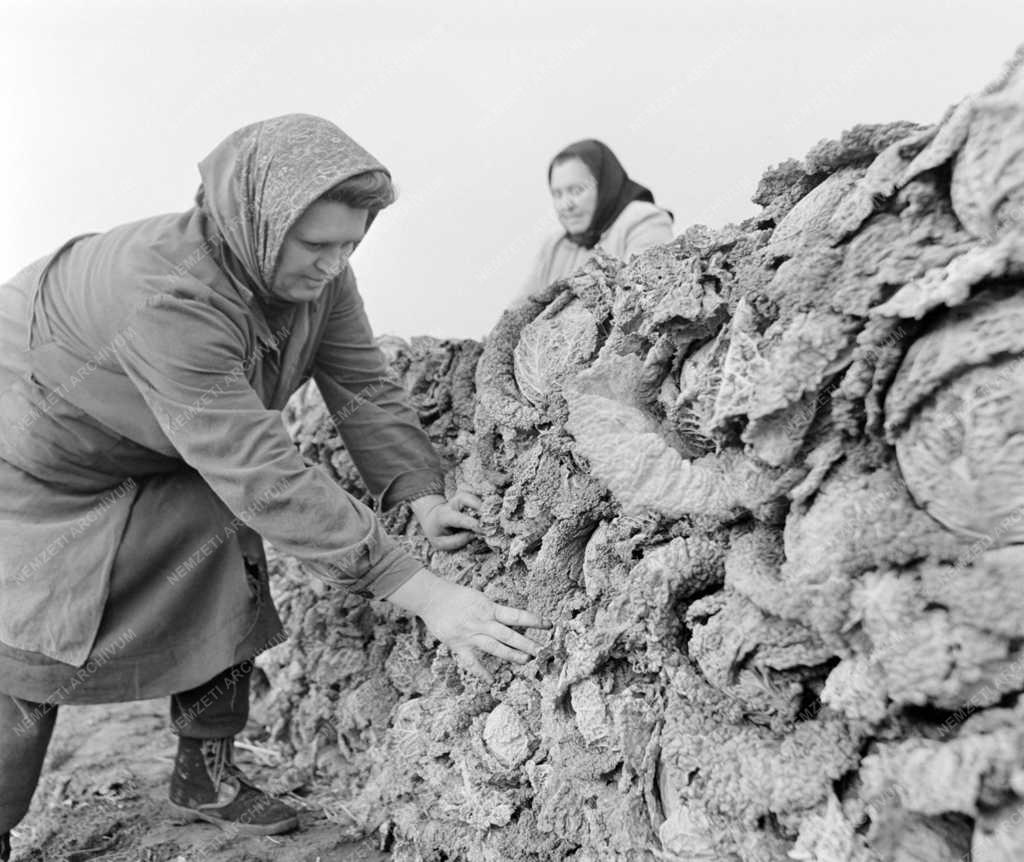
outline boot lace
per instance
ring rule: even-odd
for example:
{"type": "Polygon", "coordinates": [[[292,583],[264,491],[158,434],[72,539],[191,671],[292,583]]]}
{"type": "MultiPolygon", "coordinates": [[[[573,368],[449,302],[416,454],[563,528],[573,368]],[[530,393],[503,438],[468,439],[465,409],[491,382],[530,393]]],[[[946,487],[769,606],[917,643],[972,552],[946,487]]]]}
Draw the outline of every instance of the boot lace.
{"type": "Polygon", "coordinates": [[[233,736],[224,738],[203,740],[201,747],[204,762],[215,791],[219,792],[221,782],[228,776],[240,779],[245,779],[240,770],[235,764],[233,758],[233,736]]]}

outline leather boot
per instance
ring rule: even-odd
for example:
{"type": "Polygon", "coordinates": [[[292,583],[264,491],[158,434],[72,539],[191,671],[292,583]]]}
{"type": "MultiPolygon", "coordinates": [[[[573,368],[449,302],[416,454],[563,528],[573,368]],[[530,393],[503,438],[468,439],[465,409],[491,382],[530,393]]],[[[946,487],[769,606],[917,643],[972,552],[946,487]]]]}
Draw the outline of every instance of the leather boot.
{"type": "Polygon", "coordinates": [[[8,860],[10,853],[10,830],[20,822],[27,812],[37,785],[56,718],[57,707],[24,700],[0,692],[0,860],[8,860]]]}
{"type": "Polygon", "coordinates": [[[178,814],[190,820],[203,820],[213,823],[234,834],[245,835],[268,835],[286,832],[298,827],[298,818],[294,809],[252,785],[233,761],[233,737],[206,739],[179,737],[179,745],[169,792],[172,808],[178,814]]]}

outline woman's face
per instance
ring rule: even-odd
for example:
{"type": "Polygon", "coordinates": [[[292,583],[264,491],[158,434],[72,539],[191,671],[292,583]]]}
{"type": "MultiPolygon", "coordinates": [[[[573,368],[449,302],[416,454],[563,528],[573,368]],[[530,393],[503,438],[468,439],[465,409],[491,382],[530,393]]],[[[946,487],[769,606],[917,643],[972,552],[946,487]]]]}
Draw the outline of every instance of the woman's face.
{"type": "Polygon", "coordinates": [[[589,228],[596,209],[598,197],[597,183],[595,178],[583,161],[576,157],[556,164],[551,170],[550,189],[555,210],[561,223],[569,234],[581,234],[589,228]]]}
{"type": "Polygon", "coordinates": [[[317,298],[329,282],[343,270],[351,253],[364,235],[368,212],[339,202],[321,200],[313,203],[296,221],[286,233],[279,255],[271,291],[274,296],[293,302],[307,302],[317,298]]]}

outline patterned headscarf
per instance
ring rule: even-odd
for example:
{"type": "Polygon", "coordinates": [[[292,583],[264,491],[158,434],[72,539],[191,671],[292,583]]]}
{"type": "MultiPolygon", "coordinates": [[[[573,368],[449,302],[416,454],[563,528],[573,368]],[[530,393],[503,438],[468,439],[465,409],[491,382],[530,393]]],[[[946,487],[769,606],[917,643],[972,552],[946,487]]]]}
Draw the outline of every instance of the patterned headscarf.
{"type": "Polygon", "coordinates": [[[630,202],[637,200],[655,202],[650,190],[629,178],[621,164],[609,147],[596,139],[584,139],[568,146],[558,153],[549,164],[548,175],[549,184],[553,167],[558,163],[573,158],[582,160],[596,179],[598,197],[594,214],[586,230],[578,234],[566,234],[571,241],[587,249],[593,248],[602,236],[630,202]]]}
{"type": "Polygon", "coordinates": [[[278,257],[288,229],[317,198],[339,182],[370,170],[386,170],[376,159],[329,121],[312,115],[289,114],[249,125],[232,133],[198,165],[202,182],[196,201],[208,213],[233,255],[237,258],[254,293],[264,299],[271,299],[271,286],[278,257]]]}

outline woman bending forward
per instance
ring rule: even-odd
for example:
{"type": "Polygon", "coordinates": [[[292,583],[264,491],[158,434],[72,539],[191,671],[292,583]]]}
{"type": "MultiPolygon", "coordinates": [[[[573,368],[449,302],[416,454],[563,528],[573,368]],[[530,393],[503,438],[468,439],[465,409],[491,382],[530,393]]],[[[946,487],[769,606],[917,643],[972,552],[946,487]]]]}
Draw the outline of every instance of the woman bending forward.
{"type": "Polygon", "coordinates": [[[280,412],[293,391],[312,376],[367,487],[384,510],[407,500],[434,547],[450,550],[467,543],[479,525],[467,511],[480,503],[465,493],[446,501],[440,462],[373,340],[348,259],[381,209],[394,200],[389,173],[373,157],[329,122],[311,115],[286,115],[234,132],[201,163],[197,204],[184,213],[157,216],[71,241],[0,288],[0,860],[9,856],[9,831],[24,816],[35,788],[59,704],[111,702],[167,695],[179,744],[169,796],[181,812],[247,833],[270,834],[295,827],[295,811],[249,784],[232,761],[232,739],[247,723],[250,660],[281,639],[282,628],[269,594],[263,537],[325,579],[367,597],[383,598],[419,616],[470,670],[487,676],[476,650],[523,663],[539,646],[511,628],[544,626],[534,614],[495,604],[478,592],[438,578],[386,536],[373,512],[339,487],[322,467],[305,465],[285,430],[280,412]]]}

